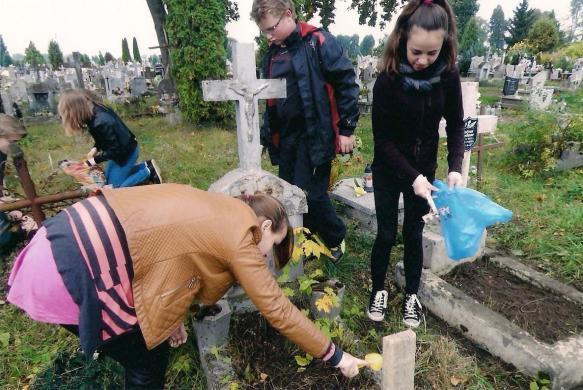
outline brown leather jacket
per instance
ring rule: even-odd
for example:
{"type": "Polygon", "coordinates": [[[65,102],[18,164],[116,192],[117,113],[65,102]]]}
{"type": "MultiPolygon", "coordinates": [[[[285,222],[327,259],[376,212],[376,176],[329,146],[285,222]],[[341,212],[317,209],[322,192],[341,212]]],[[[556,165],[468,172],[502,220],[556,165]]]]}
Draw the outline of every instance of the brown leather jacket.
{"type": "Polygon", "coordinates": [[[331,341],[285,297],[268,268],[257,246],[261,236],[256,216],[252,209],[241,201],[225,195],[201,191],[186,185],[162,184],[102,191],[115,212],[125,232],[134,268],[133,288],[134,302],[139,323],[147,345],[150,349],[165,341],[182,322],[194,298],[204,304],[212,304],[219,300],[235,281],[239,282],[257,308],[275,328],[305,351],[316,357],[322,357],[331,341]]]}

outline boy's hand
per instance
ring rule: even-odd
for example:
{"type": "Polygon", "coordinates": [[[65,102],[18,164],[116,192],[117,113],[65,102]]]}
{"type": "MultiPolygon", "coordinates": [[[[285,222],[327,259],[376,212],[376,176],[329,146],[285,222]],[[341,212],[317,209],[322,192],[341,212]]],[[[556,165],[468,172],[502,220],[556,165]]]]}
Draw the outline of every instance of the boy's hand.
{"type": "Polygon", "coordinates": [[[339,139],[340,153],[345,154],[352,152],[354,148],[355,141],[355,137],[354,135],[348,136],[339,135],[339,139]]]}

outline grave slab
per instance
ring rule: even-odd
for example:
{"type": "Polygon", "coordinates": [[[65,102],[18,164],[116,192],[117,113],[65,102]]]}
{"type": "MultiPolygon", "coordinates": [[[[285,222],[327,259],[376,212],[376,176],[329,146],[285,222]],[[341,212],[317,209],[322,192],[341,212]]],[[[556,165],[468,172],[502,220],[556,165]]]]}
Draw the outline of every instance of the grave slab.
{"type": "Polygon", "coordinates": [[[416,345],[416,333],[410,329],[405,331],[383,337],[383,354],[382,387],[383,390],[414,390],[415,359],[416,345]]]}
{"type": "MultiPolygon", "coordinates": [[[[436,316],[444,320],[451,326],[460,330],[462,334],[482,347],[492,354],[499,357],[532,377],[536,377],[539,372],[543,372],[551,376],[552,382],[552,389],[575,389],[583,386],[583,335],[575,336],[555,343],[551,345],[540,342],[528,333],[501,315],[489,309],[428,270],[423,270],[418,294],[423,305],[436,316]]],[[[405,282],[403,262],[397,264],[395,273],[397,284],[403,288],[405,282]]]]}

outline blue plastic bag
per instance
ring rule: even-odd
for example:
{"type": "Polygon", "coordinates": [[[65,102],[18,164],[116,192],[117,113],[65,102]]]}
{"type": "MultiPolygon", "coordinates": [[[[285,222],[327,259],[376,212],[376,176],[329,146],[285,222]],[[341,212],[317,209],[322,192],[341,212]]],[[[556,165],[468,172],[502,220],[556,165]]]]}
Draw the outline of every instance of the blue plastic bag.
{"type": "Polygon", "coordinates": [[[494,224],[508,222],[512,216],[512,212],[500,206],[478,191],[463,187],[456,187],[450,190],[447,185],[436,179],[432,184],[440,190],[432,193],[432,197],[438,210],[442,235],[444,239],[448,256],[455,261],[475,255],[479,249],[481,238],[486,228],[494,224]]]}

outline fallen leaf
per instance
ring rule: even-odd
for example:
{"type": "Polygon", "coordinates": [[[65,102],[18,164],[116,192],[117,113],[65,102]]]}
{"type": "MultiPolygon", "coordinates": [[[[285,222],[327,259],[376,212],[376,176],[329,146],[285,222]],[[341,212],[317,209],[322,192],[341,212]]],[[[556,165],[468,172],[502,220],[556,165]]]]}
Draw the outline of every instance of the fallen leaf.
{"type": "Polygon", "coordinates": [[[450,376],[450,381],[453,386],[457,386],[461,384],[464,384],[467,380],[467,378],[463,377],[452,376],[451,378],[450,376]]]}
{"type": "Polygon", "coordinates": [[[260,374],[260,378],[261,382],[265,382],[266,378],[267,380],[268,374],[262,373],[261,373],[260,374]]]}
{"type": "Polygon", "coordinates": [[[327,293],[320,298],[315,301],[315,305],[318,310],[322,312],[329,313],[330,313],[331,309],[333,305],[333,301],[327,293]]]}

